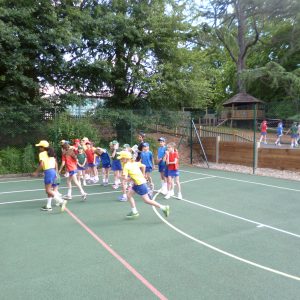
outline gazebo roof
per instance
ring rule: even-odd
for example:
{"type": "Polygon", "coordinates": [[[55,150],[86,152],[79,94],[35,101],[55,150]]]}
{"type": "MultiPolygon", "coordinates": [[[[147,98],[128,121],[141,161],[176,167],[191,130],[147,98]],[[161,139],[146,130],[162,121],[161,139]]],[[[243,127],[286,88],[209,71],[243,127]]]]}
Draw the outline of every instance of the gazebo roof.
{"type": "Polygon", "coordinates": [[[223,106],[230,106],[233,104],[251,104],[260,103],[264,103],[264,101],[258,99],[244,92],[242,92],[237,94],[225,102],[224,101],[223,106]]]}

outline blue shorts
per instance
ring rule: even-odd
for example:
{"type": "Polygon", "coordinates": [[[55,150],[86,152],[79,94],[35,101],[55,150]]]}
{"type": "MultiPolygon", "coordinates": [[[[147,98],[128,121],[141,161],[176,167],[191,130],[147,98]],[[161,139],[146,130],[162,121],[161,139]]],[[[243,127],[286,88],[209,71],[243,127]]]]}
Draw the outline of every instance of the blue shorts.
{"type": "Polygon", "coordinates": [[[56,176],[56,170],[54,169],[49,169],[44,171],[44,184],[46,185],[50,184],[54,184],[56,176]]]}
{"type": "Polygon", "coordinates": [[[267,132],[261,132],[262,137],[263,136],[267,135],[267,132]]]}
{"type": "Polygon", "coordinates": [[[291,138],[297,138],[298,136],[298,134],[291,134],[291,138]]]}
{"type": "Polygon", "coordinates": [[[78,172],[77,168],[76,170],[69,171],[69,177],[70,177],[78,173],[78,172]]]}
{"type": "Polygon", "coordinates": [[[121,171],[122,169],[121,163],[120,160],[113,160],[112,163],[112,171],[121,171]]]}
{"type": "Polygon", "coordinates": [[[164,172],[165,171],[166,163],[164,161],[160,161],[158,165],[158,171],[160,172],[164,172]]]}
{"type": "Polygon", "coordinates": [[[179,175],[179,170],[168,170],[168,177],[178,177],[179,175]]]}
{"type": "Polygon", "coordinates": [[[82,171],[82,170],[86,170],[86,169],[85,165],[84,167],[81,167],[77,165],[77,170],[82,171]]]}
{"type": "Polygon", "coordinates": [[[111,168],[111,164],[109,163],[107,163],[103,164],[102,162],[102,167],[106,169],[111,168]]]}
{"type": "Polygon", "coordinates": [[[96,164],[92,163],[88,163],[88,167],[90,167],[91,168],[96,166],[96,164]]]}
{"type": "Polygon", "coordinates": [[[142,196],[146,194],[148,194],[148,188],[146,183],[139,185],[133,185],[132,189],[138,194],[142,196]]]}
{"type": "Polygon", "coordinates": [[[146,167],[145,173],[146,172],[147,173],[151,173],[152,171],[152,167],[146,167]]]}
{"type": "Polygon", "coordinates": [[[164,171],[164,176],[167,177],[168,177],[168,173],[169,171],[166,165],[164,171]]]}

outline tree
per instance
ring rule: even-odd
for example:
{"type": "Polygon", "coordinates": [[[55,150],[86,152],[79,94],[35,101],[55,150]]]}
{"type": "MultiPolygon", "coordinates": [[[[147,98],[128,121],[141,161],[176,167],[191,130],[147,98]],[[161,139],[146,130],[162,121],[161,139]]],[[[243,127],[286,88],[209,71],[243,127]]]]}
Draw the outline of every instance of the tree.
{"type": "Polygon", "coordinates": [[[249,53],[265,33],[264,30],[265,24],[273,20],[279,20],[282,18],[287,17],[295,13],[299,5],[298,1],[292,0],[283,1],[273,0],[210,0],[208,6],[202,9],[202,15],[209,19],[217,37],[228,52],[237,69],[237,88],[238,92],[245,91],[245,83],[244,85],[242,74],[246,68],[246,61],[249,53]]]}
{"type": "MultiPolygon", "coordinates": [[[[43,87],[48,83],[52,84],[62,68],[67,45],[72,41],[72,36],[70,24],[67,18],[65,17],[66,5],[55,3],[59,1],[42,0],[40,1],[34,0],[1,0],[0,15],[0,87],[1,91],[0,98],[0,103],[10,104],[31,103],[39,104],[43,105],[41,98],[43,94],[43,87]]],[[[69,1],[73,7],[78,1],[69,1]]]]}

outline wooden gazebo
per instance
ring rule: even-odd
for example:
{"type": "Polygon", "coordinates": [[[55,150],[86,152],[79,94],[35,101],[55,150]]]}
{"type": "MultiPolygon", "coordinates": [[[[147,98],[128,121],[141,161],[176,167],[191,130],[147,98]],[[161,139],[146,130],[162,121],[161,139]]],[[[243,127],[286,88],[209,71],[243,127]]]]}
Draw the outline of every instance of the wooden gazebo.
{"type": "Polygon", "coordinates": [[[244,92],[242,92],[237,94],[225,102],[223,104],[224,109],[221,114],[221,118],[225,121],[225,120],[230,121],[232,127],[233,121],[250,121],[254,119],[254,104],[256,104],[256,117],[259,121],[259,119],[264,119],[265,115],[264,102],[244,92]]]}

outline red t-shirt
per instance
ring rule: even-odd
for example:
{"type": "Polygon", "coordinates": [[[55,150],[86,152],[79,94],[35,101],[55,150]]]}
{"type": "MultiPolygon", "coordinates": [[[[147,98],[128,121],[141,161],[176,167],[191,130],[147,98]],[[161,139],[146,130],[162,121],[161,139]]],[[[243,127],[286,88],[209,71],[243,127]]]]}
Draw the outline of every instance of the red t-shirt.
{"type": "Polygon", "coordinates": [[[87,159],[87,163],[94,163],[94,153],[93,149],[86,149],[85,151],[87,159]]]}
{"type": "Polygon", "coordinates": [[[175,162],[175,159],[177,159],[177,163],[175,164],[168,164],[168,170],[178,170],[179,168],[179,156],[177,150],[175,153],[175,151],[173,152],[169,152],[169,162],[175,162]]]}
{"type": "Polygon", "coordinates": [[[261,132],[267,132],[267,123],[262,123],[261,126],[261,132]]]}
{"type": "Polygon", "coordinates": [[[66,162],[65,163],[66,168],[68,172],[73,171],[77,169],[77,160],[71,156],[69,155],[62,155],[62,161],[66,162]]]}

